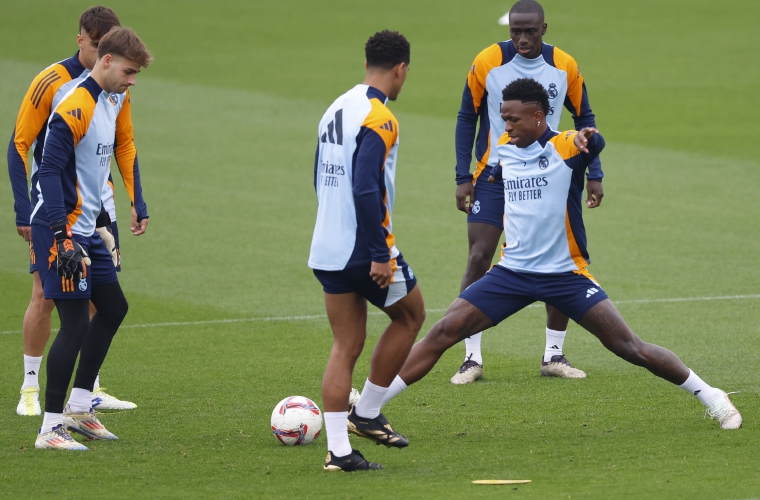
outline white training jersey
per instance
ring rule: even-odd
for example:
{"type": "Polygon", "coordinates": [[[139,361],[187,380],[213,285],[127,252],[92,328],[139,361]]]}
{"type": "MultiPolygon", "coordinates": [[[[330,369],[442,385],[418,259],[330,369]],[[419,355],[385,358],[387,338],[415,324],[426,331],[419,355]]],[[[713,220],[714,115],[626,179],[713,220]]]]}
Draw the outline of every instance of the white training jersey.
{"type": "Polygon", "coordinates": [[[371,262],[394,262],[399,253],[396,247],[391,218],[395,193],[394,188],[396,161],[399,139],[398,122],[386,105],[387,97],[376,88],[361,83],[338,98],[328,109],[320,121],[314,169],[314,181],[318,202],[317,215],[308,264],[313,269],[335,271],[371,262]]]}

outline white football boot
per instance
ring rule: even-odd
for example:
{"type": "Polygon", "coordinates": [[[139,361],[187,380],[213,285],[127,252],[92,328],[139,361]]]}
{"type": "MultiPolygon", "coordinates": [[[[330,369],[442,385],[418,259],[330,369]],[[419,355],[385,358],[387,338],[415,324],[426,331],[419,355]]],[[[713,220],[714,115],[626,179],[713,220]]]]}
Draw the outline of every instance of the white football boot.
{"type": "Polygon", "coordinates": [[[548,363],[544,361],[542,356],[541,366],[540,370],[541,376],[549,377],[570,378],[586,378],[586,373],[579,369],[573,367],[564,355],[553,355],[548,363]]]}
{"type": "Polygon", "coordinates": [[[94,389],[92,395],[92,407],[97,410],[129,410],[138,407],[134,402],[120,400],[119,399],[105,392],[105,388],[99,387],[94,389]]]}
{"type": "Polygon", "coordinates": [[[20,394],[20,399],[16,411],[18,415],[25,416],[33,416],[41,414],[41,409],[39,401],[40,389],[37,387],[29,386],[21,389],[20,394]]]}
{"type": "Polygon", "coordinates": [[[116,440],[119,438],[107,430],[97,418],[95,412],[92,408],[87,412],[72,412],[68,404],[63,413],[63,422],[65,427],[70,431],[79,433],[89,439],[96,440],[116,440]]]}
{"type": "Polygon", "coordinates": [[[722,391],[722,395],[707,404],[706,413],[713,419],[717,419],[720,424],[722,429],[738,429],[742,427],[742,419],[741,415],[729,399],[727,393],[722,391]]]}
{"type": "Polygon", "coordinates": [[[483,366],[475,361],[471,360],[469,356],[463,363],[459,369],[450,380],[451,383],[455,385],[465,385],[476,381],[482,378],[483,374],[483,366]]]}
{"type": "Polygon", "coordinates": [[[56,426],[49,432],[42,434],[38,434],[35,443],[35,448],[40,449],[82,450],[88,450],[87,447],[75,441],[67,431],[63,425],[60,424],[56,426]]]}

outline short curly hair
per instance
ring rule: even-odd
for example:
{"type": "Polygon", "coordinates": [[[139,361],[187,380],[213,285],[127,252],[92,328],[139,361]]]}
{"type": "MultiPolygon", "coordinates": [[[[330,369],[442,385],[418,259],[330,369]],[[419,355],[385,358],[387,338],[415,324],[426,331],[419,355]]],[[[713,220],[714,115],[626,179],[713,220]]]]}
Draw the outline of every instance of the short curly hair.
{"type": "Polygon", "coordinates": [[[549,97],[544,87],[537,81],[531,78],[521,78],[513,81],[505,87],[502,93],[502,97],[503,101],[510,101],[517,100],[523,103],[535,103],[539,105],[546,116],[549,112],[549,97]]]}
{"type": "Polygon", "coordinates": [[[382,68],[388,70],[403,62],[409,65],[410,59],[410,45],[407,39],[403,35],[396,31],[383,30],[370,37],[365,46],[365,54],[368,67],[373,67],[382,68]]]}

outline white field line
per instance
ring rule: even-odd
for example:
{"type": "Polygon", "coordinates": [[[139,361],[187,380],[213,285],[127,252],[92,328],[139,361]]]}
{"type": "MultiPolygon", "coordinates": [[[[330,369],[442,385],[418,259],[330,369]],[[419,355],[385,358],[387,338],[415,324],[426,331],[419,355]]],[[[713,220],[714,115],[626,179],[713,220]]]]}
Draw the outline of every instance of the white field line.
{"type": "MultiPolygon", "coordinates": [[[[327,315],[302,315],[298,316],[262,317],[225,319],[198,321],[151,323],[145,324],[134,324],[122,325],[120,329],[152,328],[220,324],[226,324],[260,322],[305,321],[327,319],[327,315]]],[[[615,305],[626,304],[640,304],[706,301],[760,299],[760,294],[751,294],[749,295],[739,295],[704,297],[690,297],[647,299],[637,299],[614,301],[615,305]]],[[[0,331],[0,334],[21,334],[22,330],[13,330],[11,331],[0,331]]],[[[446,309],[428,309],[427,313],[436,313],[445,312],[446,309]]],[[[378,315],[385,314],[381,311],[370,311],[368,315],[378,315]]],[[[541,304],[533,304],[527,307],[541,307],[541,304]]]]}

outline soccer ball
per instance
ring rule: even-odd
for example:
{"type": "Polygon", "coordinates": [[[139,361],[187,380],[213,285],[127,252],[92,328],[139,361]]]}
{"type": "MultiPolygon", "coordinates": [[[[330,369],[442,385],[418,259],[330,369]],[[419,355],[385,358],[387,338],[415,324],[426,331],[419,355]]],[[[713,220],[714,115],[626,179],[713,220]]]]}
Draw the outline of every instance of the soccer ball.
{"type": "Polygon", "coordinates": [[[312,400],[301,396],[290,396],[279,402],[275,407],[271,416],[271,429],[276,438],[282,443],[289,446],[307,445],[317,438],[322,429],[322,417],[320,409],[312,400]]]}

